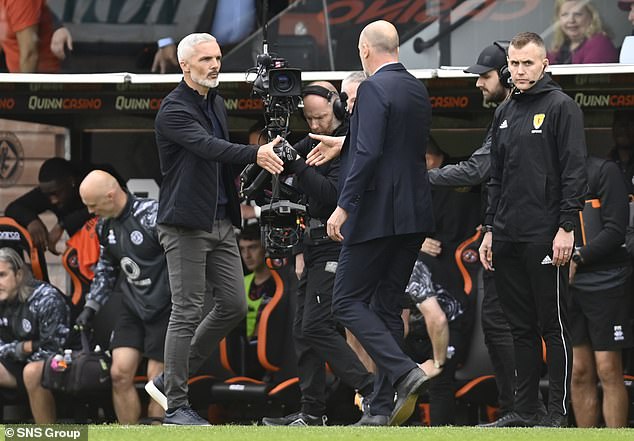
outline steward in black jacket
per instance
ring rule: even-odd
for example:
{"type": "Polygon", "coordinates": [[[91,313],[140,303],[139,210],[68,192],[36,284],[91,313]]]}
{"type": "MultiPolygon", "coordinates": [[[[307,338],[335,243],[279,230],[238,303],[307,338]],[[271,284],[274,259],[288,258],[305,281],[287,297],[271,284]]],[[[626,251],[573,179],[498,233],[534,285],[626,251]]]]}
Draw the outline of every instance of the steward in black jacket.
{"type": "Polygon", "coordinates": [[[579,106],[546,74],[533,87],[523,92],[516,91],[496,111],[493,123],[493,139],[491,153],[492,164],[488,206],[484,225],[493,225],[494,240],[518,242],[551,242],[561,224],[567,221],[574,222],[583,206],[587,189],[585,167],[586,151],[583,127],[583,117],[579,106]]]}

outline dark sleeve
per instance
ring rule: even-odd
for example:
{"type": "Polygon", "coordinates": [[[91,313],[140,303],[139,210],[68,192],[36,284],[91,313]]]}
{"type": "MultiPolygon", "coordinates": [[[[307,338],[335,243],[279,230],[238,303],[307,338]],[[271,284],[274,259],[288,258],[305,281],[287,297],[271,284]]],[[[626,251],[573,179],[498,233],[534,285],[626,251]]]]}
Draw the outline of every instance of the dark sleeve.
{"type": "Polygon", "coordinates": [[[293,169],[296,174],[297,184],[302,192],[311,198],[315,198],[325,205],[330,205],[335,206],[337,203],[337,191],[340,162],[338,158],[331,161],[328,165],[327,173],[323,175],[318,172],[316,167],[311,167],[307,166],[303,158],[299,158],[294,162],[293,169]]]}
{"type": "Polygon", "coordinates": [[[21,225],[25,227],[34,220],[37,219],[39,214],[52,208],[47,197],[42,193],[38,186],[30,191],[16,199],[7,206],[5,211],[5,215],[13,218],[21,225]]]}
{"type": "Polygon", "coordinates": [[[85,305],[97,311],[108,301],[114,288],[118,274],[118,266],[108,251],[107,229],[101,221],[97,228],[97,233],[99,237],[100,247],[100,256],[94,270],[94,277],[91,283],[89,291],[86,297],[86,301],[85,305]]]}
{"type": "Polygon", "coordinates": [[[581,110],[577,104],[569,98],[561,103],[558,121],[556,135],[559,164],[561,188],[560,212],[559,219],[560,223],[566,221],[574,222],[578,217],[578,212],[583,209],[585,198],[588,191],[586,165],[587,149],[586,150],[583,116],[581,110]]]}
{"type": "Polygon", "coordinates": [[[602,165],[599,174],[599,188],[597,195],[601,202],[600,210],[602,223],[602,227],[598,234],[584,247],[580,251],[584,264],[598,262],[615,251],[624,243],[629,214],[628,196],[626,188],[617,165],[606,160],[602,165]]]}
{"type": "MultiPolygon", "coordinates": [[[[69,309],[61,293],[52,293],[43,298],[38,304],[39,347],[28,357],[28,361],[35,361],[44,359],[63,348],[69,333],[69,322],[70,318],[69,309]]],[[[51,286],[47,286],[43,288],[45,289],[57,291],[51,286]]]]}
{"type": "Polygon", "coordinates": [[[439,168],[428,170],[429,180],[432,185],[443,186],[472,186],[480,184],[484,182],[489,178],[491,165],[490,154],[491,137],[489,132],[483,145],[478,149],[466,160],[456,164],[452,164],[439,168]]]}
{"type": "Polygon", "coordinates": [[[72,212],[66,214],[62,214],[58,215],[58,221],[64,228],[68,232],[69,236],[71,236],[81,229],[85,223],[89,220],[91,216],[86,207],[83,207],[72,212]]]}
{"type": "Polygon", "coordinates": [[[50,13],[52,21],[52,31],[54,32],[59,29],[65,26],[63,24],[57,15],[47,6],[46,7],[50,13]]]}
{"type": "Polygon", "coordinates": [[[177,145],[189,151],[203,159],[216,161],[228,164],[245,164],[257,162],[257,148],[249,145],[235,144],[212,135],[204,128],[191,112],[186,109],[184,104],[172,101],[161,108],[156,118],[155,128],[158,136],[165,138],[166,142],[177,145]]]}
{"type": "Polygon", "coordinates": [[[487,206],[485,212],[484,225],[493,225],[493,222],[500,196],[503,171],[503,163],[504,153],[498,145],[496,141],[497,135],[497,129],[499,125],[499,115],[503,107],[501,105],[497,110],[492,124],[490,154],[490,177],[487,188],[487,206]]]}

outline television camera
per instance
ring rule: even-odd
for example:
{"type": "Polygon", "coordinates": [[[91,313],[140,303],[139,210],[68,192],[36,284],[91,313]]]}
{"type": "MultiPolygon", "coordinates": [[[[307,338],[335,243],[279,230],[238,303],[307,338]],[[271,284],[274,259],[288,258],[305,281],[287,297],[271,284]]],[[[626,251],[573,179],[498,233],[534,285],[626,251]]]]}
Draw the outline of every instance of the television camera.
{"type": "MultiPolygon", "coordinates": [[[[262,242],[268,256],[273,259],[281,259],[290,255],[294,246],[300,241],[303,230],[304,220],[307,210],[301,194],[289,184],[281,181],[279,175],[273,175],[255,164],[249,164],[240,175],[241,185],[240,193],[243,198],[259,198],[261,205],[260,221],[262,242]]],[[[264,105],[265,133],[268,142],[279,136],[286,138],[289,133],[289,124],[292,113],[297,110],[301,101],[301,70],[289,68],[285,59],[269,54],[266,39],[266,26],[264,27],[263,53],[257,56],[257,66],[247,71],[247,81],[252,83],[252,93],[262,99],[264,105]],[[253,81],[249,81],[249,74],[255,74],[253,81]]],[[[275,151],[285,164],[296,159],[297,153],[285,139],[276,146],[275,151]]]]}

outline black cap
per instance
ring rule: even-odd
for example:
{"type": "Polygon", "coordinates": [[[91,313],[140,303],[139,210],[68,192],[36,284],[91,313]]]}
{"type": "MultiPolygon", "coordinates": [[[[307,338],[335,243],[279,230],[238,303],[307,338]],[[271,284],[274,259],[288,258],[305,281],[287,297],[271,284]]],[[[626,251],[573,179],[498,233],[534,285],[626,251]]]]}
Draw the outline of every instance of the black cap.
{"type": "Polygon", "coordinates": [[[492,45],[485,48],[480,54],[475,65],[473,65],[464,70],[465,73],[471,73],[480,75],[493,70],[498,70],[507,64],[506,54],[500,46],[492,45]]]}

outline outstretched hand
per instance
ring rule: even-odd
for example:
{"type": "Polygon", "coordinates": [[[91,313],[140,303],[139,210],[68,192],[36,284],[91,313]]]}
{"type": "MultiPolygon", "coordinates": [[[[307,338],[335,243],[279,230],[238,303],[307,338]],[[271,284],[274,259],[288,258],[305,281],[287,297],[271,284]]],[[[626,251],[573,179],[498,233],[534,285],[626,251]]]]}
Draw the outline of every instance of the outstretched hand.
{"type": "Polygon", "coordinates": [[[331,136],[309,133],[309,136],[313,139],[320,141],[318,145],[310,151],[306,158],[306,164],[310,166],[320,166],[339,156],[346,136],[331,136]]]}

